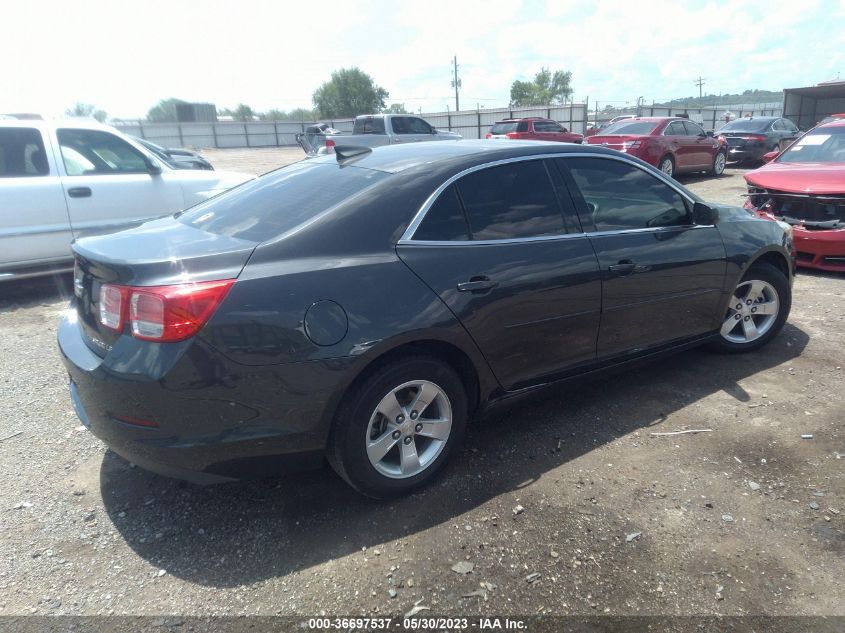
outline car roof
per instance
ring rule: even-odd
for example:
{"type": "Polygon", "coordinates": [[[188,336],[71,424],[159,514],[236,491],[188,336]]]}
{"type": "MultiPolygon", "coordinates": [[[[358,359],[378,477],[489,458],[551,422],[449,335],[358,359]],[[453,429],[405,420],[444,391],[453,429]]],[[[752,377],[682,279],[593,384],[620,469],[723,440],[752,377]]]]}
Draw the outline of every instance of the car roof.
{"type": "Polygon", "coordinates": [[[777,120],[783,118],[779,116],[754,116],[750,117],[741,117],[733,120],[728,123],[735,123],[745,121],[770,121],[777,120]]]}
{"type": "Polygon", "coordinates": [[[496,123],[505,123],[527,121],[552,121],[552,119],[541,117],[524,117],[522,118],[509,118],[496,121],[496,123]]]}
{"type": "MultiPolygon", "coordinates": [[[[614,150],[593,146],[559,143],[544,141],[521,141],[517,143],[504,143],[492,140],[463,139],[459,140],[392,145],[377,147],[359,156],[346,159],[341,163],[391,173],[399,173],[412,168],[451,163],[458,167],[465,167],[512,158],[535,155],[570,153],[587,153],[618,155],[614,150]]],[[[322,163],[332,163],[338,161],[336,154],[310,159],[322,163]]],[[[351,148],[340,143],[336,148],[342,153],[351,148]]]]}
{"type": "Polygon", "coordinates": [[[824,128],[845,127],[845,117],[840,119],[835,119],[826,123],[820,125],[815,129],[824,128]]]}
{"type": "Polygon", "coordinates": [[[4,119],[0,120],[0,127],[8,127],[35,128],[41,130],[46,130],[58,128],[87,129],[101,130],[114,132],[116,130],[111,126],[100,123],[93,119],[77,118],[69,118],[67,119],[39,120],[31,119],[4,119]]]}

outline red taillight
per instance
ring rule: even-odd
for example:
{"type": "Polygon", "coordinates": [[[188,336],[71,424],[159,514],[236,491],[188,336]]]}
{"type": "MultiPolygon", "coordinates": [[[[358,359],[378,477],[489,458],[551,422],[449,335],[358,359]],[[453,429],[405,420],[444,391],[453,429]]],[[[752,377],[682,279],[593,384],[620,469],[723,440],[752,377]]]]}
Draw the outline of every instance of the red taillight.
{"type": "Polygon", "coordinates": [[[333,152],[335,147],[336,147],[336,143],[335,141],[331,139],[327,139],[325,145],[326,148],[328,152],[333,152]]]}
{"type": "Polygon", "coordinates": [[[99,305],[100,323],[106,327],[115,330],[121,330],[123,327],[123,318],[125,309],[127,289],[123,287],[106,284],[101,287],[100,294],[99,305]]]}
{"type": "Polygon", "coordinates": [[[491,133],[487,133],[485,137],[487,139],[488,139],[492,138],[492,134],[491,133]]]}
{"type": "Polygon", "coordinates": [[[623,149],[632,149],[641,147],[644,141],[638,140],[631,141],[625,141],[622,145],[623,149]]]}
{"type": "Polygon", "coordinates": [[[745,136],[746,140],[755,141],[761,142],[766,141],[767,137],[764,135],[747,135],[749,136],[745,136]]]}
{"type": "Polygon", "coordinates": [[[100,293],[100,322],[111,329],[122,330],[124,323],[128,319],[132,335],[139,339],[160,342],[174,342],[184,340],[196,334],[205,324],[225,297],[235,280],[226,280],[151,287],[135,287],[104,285],[100,293]]]}

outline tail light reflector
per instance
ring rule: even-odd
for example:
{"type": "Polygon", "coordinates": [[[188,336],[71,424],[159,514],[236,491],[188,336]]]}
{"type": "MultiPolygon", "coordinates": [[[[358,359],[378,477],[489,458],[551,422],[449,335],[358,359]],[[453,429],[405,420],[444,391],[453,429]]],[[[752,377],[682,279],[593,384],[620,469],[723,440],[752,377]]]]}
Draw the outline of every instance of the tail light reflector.
{"type": "Polygon", "coordinates": [[[139,287],[103,285],[100,292],[100,324],[115,330],[122,330],[127,319],[134,338],[159,342],[175,342],[187,339],[196,334],[208,321],[225,297],[235,280],[225,280],[182,284],[166,286],[139,287]]]}
{"type": "Polygon", "coordinates": [[[756,141],[760,142],[765,141],[767,137],[764,135],[748,135],[747,137],[746,135],[746,140],[751,141],[756,141]]]}
{"type": "Polygon", "coordinates": [[[488,139],[492,138],[492,134],[491,133],[487,133],[485,137],[487,139],[488,139]]]}
{"type": "Polygon", "coordinates": [[[121,330],[123,327],[123,318],[125,311],[126,288],[107,284],[102,286],[100,290],[99,309],[100,323],[104,326],[114,330],[121,330]]]}
{"type": "Polygon", "coordinates": [[[326,148],[328,152],[333,152],[335,147],[336,147],[336,143],[335,141],[331,139],[327,139],[325,145],[326,148]]]}

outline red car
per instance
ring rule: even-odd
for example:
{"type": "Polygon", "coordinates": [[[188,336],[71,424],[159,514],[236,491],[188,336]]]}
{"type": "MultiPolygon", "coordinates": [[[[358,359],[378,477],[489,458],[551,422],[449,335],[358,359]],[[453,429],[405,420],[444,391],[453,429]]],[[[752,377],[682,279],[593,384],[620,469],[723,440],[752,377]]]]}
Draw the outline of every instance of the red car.
{"type": "Polygon", "coordinates": [[[613,124],[598,134],[587,138],[586,143],[606,146],[637,157],[659,169],[668,176],[685,172],[707,171],[716,177],[724,172],[727,155],[727,145],[724,139],[716,139],[695,122],[686,119],[673,117],[638,117],[623,120],[613,124]]]}
{"type": "Polygon", "coordinates": [[[495,123],[491,128],[490,132],[485,135],[487,139],[539,140],[578,143],[583,143],[583,135],[571,132],[553,120],[536,117],[517,119],[506,119],[495,123]]]}
{"type": "Polygon", "coordinates": [[[793,226],[793,238],[797,266],[845,273],[845,120],[839,119],[814,127],[764,166],[745,175],[749,196],[744,206],[760,216],[784,221],[793,226]]]}

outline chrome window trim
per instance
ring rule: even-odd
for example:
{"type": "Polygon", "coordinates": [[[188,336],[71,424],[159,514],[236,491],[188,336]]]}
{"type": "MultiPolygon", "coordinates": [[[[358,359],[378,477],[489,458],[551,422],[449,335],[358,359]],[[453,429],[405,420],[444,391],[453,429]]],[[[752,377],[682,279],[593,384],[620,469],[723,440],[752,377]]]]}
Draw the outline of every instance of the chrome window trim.
{"type": "Polygon", "coordinates": [[[696,201],[683,192],[673,180],[660,173],[654,173],[644,168],[622,153],[618,156],[587,152],[561,153],[536,154],[497,160],[470,167],[452,176],[443,183],[426,199],[397,243],[397,245],[434,245],[438,246],[475,244],[482,245],[516,243],[535,241],[545,241],[564,238],[631,233],[636,232],[654,232],[668,229],[673,230],[686,227],[709,226],[714,225],[685,225],[678,227],[663,227],[632,229],[624,229],[615,231],[568,233],[520,238],[504,238],[500,240],[456,240],[452,241],[428,240],[414,240],[413,236],[428,212],[445,189],[466,175],[485,169],[511,163],[559,158],[599,158],[621,162],[638,169],[666,184],[692,206],[696,201]]]}

